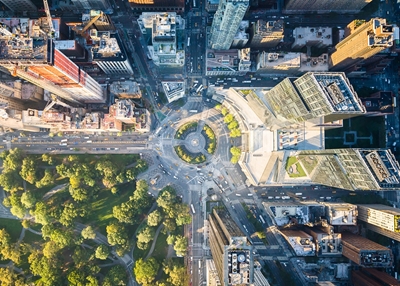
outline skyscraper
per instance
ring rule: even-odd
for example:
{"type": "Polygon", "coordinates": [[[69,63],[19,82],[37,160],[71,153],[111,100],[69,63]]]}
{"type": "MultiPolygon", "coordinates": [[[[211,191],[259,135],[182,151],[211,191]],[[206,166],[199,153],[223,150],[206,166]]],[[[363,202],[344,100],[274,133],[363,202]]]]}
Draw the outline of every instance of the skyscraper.
{"type": "Polygon", "coordinates": [[[353,116],[365,114],[365,109],[351,85],[346,77],[343,73],[334,73],[330,72],[324,73],[315,73],[309,72],[298,78],[286,78],[270,90],[265,95],[265,99],[276,117],[280,120],[282,125],[286,125],[303,122],[312,118],[325,117],[325,122],[329,122],[333,120],[342,119],[353,116]]]}
{"type": "Polygon", "coordinates": [[[99,102],[104,102],[103,91],[102,87],[90,76],[75,64],[59,50],[55,47],[52,39],[45,40],[28,37],[22,35],[18,38],[12,35],[0,37],[0,43],[4,48],[0,62],[0,69],[13,75],[24,79],[40,87],[69,101],[82,103],[99,102]]]}
{"type": "Polygon", "coordinates": [[[254,271],[253,267],[252,246],[248,243],[246,235],[242,232],[230,216],[226,210],[217,210],[215,208],[209,216],[210,230],[209,235],[209,239],[211,251],[220,281],[221,281],[222,285],[250,285],[253,281],[254,271]]]}
{"type": "Polygon", "coordinates": [[[330,60],[331,70],[336,71],[345,71],[359,63],[363,60],[367,59],[381,51],[393,46],[394,36],[394,29],[392,25],[386,25],[386,19],[374,18],[367,22],[364,22],[360,20],[355,20],[349,24],[347,28],[349,32],[349,35],[335,46],[335,49],[331,56],[330,60]]]}
{"type": "Polygon", "coordinates": [[[75,10],[106,10],[110,8],[110,3],[106,0],[71,0],[72,3],[75,8],[75,10]]]}
{"type": "Polygon", "coordinates": [[[31,0],[1,0],[0,2],[1,2],[11,10],[14,11],[19,11],[23,12],[25,11],[30,12],[37,11],[37,7],[33,4],[31,0]]]}
{"type": "Polygon", "coordinates": [[[349,190],[375,190],[380,191],[397,190],[400,186],[400,166],[392,152],[384,149],[340,149],[318,150],[301,151],[291,155],[285,160],[295,157],[303,166],[307,166],[307,172],[312,182],[349,190]]]}
{"type": "Polygon", "coordinates": [[[249,0],[220,0],[217,12],[215,13],[211,29],[211,33],[209,43],[209,47],[212,49],[227,50],[230,48],[237,31],[238,31],[241,22],[248,8],[249,4],[249,0]]]}
{"type": "Polygon", "coordinates": [[[285,12],[288,13],[313,13],[311,12],[326,13],[334,12],[341,13],[358,13],[365,6],[373,0],[337,0],[333,1],[329,0],[286,0],[285,12]]]}

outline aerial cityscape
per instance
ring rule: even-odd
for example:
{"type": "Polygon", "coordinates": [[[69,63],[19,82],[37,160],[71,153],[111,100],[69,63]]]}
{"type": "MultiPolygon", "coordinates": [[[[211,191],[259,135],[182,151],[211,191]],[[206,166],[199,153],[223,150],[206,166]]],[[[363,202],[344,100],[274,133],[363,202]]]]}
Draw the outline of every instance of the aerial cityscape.
{"type": "Polygon", "coordinates": [[[0,0],[0,267],[0,286],[44,285],[105,286],[229,286],[310,285],[365,286],[400,285],[400,128],[398,98],[400,91],[400,0],[0,0]]]}

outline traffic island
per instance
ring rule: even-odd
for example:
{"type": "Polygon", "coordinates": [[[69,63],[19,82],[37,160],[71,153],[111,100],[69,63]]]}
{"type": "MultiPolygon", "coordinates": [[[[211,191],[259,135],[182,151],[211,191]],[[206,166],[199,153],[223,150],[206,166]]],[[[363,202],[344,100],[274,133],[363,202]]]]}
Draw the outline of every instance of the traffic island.
{"type": "Polygon", "coordinates": [[[212,128],[206,124],[205,124],[201,133],[204,137],[206,142],[205,150],[210,154],[213,155],[215,152],[217,144],[217,140],[216,139],[215,134],[212,128]]]}
{"type": "Polygon", "coordinates": [[[193,153],[188,150],[184,145],[179,145],[174,147],[175,151],[179,158],[186,162],[187,163],[193,164],[197,164],[202,163],[206,161],[206,156],[200,152],[198,153],[193,153]]]}

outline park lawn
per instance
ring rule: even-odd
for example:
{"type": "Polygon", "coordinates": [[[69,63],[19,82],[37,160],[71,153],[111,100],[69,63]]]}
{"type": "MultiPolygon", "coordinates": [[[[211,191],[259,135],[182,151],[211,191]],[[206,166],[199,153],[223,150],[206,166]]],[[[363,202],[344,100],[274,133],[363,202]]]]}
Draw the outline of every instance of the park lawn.
{"type": "Polygon", "coordinates": [[[3,228],[10,234],[11,240],[12,242],[16,242],[18,239],[20,235],[22,228],[21,222],[19,220],[13,219],[0,218],[0,229],[4,229],[3,228]]]}
{"type": "Polygon", "coordinates": [[[296,157],[289,157],[286,163],[286,170],[289,176],[289,177],[294,178],[299,177],[303,177],[307,176],[301,165],[298,161],[296,157]],[[297,171],[299,173],[291,173],[289,172],[289,168],[294,164],[296,165],[297,171]]]}
{"type": "Polygon", "coordinates": [[[168,252],[168,245],[166,241],[166,239],[168,235],[161,232],[160,232],[158,236],[152,256],[161,264],[166,257],[168,252]]]}
{"type": "Polygon", "coordinates": [[[148,247],[146,249],[142,250],[137,247],[137,245],[136,244],[133,252],[133,256],[135,260],[137,260],[141,258],[144,259],[149,251],[152,243],[152,241],[151,240],[148,244],[148,247]]]}
{"type": "Polygon", "coordinates": [[[110,220],[114,219],[112,211],[113,207],[129,200],[129,196],[133,195],[134,187],[135,187],[134,183],[129,183],[122,186],[120,190],[117,194],[113,195],[109,189],[104,189],[100,191],[96,201],[90,203],[90,207],[89,205],[87,209],[91,210],[89,215],[84,219],[84,223],[90,223],[94,222],[100,228],[100,232],[105,233],[105,227],[109,224],[110,220]]]}
{"type": "Polygon", "coordinates": [[[26,229],[25,234],[23,241],[28,244],[31,245],[35,243],[43,243],[44,241],[44,240],[41,235],[38,235],[26,229]]]}

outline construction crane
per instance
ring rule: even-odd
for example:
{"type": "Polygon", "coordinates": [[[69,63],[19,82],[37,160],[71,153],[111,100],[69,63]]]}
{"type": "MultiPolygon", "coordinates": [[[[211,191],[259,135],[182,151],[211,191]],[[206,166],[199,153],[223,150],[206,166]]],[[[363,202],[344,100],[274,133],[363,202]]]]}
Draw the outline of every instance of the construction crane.
{"type": "Polygon", "coordinates": [[[52,22],[52,18],[50,13],[50,9],[47,0],[43,0],[45,10],[47,21],[49,28],[49,35],[52,36],[53,36],[55,30],[52,22]]]}
{"type": "MultiPolygon", "coordinates": [[[[100,18],[104,16],[104,14],[101,10],[100,13],[96,16],[95,16],[86,24],[82,30],[79,30],[76,26],[72,29],[76,32],[81,35],[88,29],[100,18]]],[[[47,0],[43,0],[45,1],[47,0]]]]}
{"type": "Polygon", "coordinates": [[[76,110],[73,107],[59,100],[56,95],[51,95],[51,98],[46,106],[43,111],[43,113],[45,113],[50,110],[53,106],[57,104],[58,105],[66,107],[71,109],[71,111],[76,110]]]}

